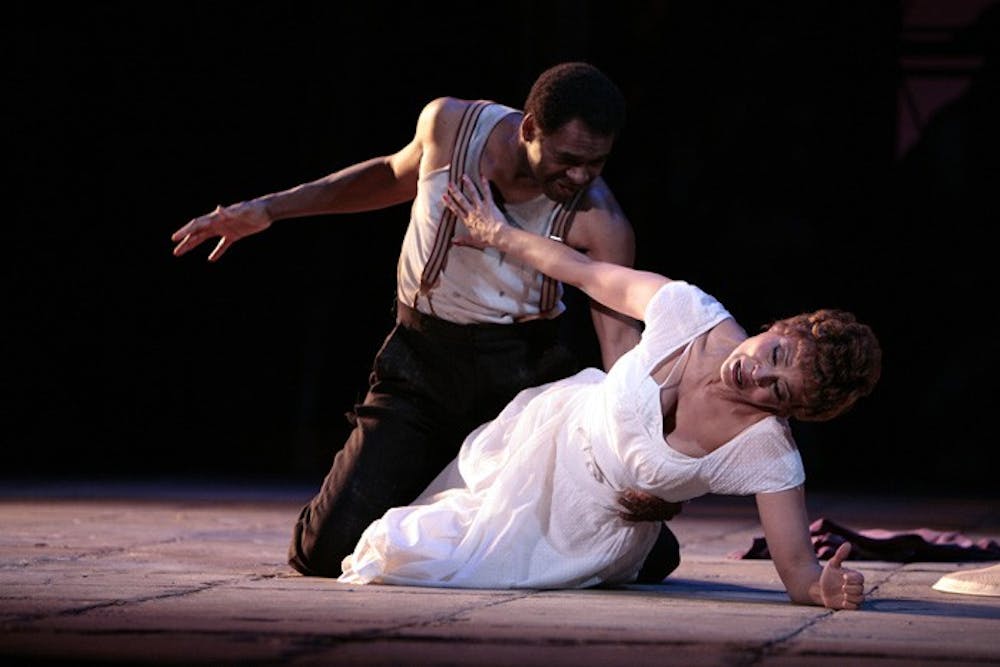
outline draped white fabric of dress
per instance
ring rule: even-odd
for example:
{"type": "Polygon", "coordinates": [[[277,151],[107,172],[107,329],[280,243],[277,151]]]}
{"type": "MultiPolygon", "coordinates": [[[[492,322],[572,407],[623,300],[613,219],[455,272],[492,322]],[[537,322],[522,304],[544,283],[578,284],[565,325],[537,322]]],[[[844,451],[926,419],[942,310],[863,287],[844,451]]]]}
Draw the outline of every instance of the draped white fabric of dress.
{"type": "Polygon", "coordinates": [[[649,374],[658,364],[731,315],[716,300],[694,285],[674,280],[660,289],[647,306],[641,343],[620,358],[608,373],[590,367],[568,378],[520,392],[494,420],[480,426],[467,437],[457,457],[411,505],[391,509],[367,528],[352,554],[343,559],[341,582],[473,588],[575,588],[632,582],[659,532],[659,522],[627,522],[618,516],[617,495],[626,488],[645,490],[671,502],[685,500],[709,493],[740,495],[777,491],[796,486],[804,480],[802,463],[785,421],[771,416],[760,420],[705,457],[690,457],[670,448],[663,437],[660,388],[649,374]]]}

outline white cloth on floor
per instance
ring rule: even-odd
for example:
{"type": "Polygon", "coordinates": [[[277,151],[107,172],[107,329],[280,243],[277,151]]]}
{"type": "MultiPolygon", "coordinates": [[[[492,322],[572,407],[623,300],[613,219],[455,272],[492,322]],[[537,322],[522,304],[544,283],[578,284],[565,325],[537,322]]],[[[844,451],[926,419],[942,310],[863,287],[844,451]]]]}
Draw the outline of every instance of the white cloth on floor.
{"type": "Polygon", "coordinates": [[[1000,596],[1000,562],[991,566],[976,569],[960,570],[943,576],[931,587],[935,590],[943,592],[985,596],[1000,596]]]}

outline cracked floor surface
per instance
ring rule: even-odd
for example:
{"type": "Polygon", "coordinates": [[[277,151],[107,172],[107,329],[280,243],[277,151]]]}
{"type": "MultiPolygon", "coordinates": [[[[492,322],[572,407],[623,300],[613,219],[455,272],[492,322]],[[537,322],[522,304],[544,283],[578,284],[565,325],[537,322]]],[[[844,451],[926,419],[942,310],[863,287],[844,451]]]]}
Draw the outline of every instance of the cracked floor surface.
{"type": "MultiPolygon", "coordinates": [[[[942,574],[984,563],[907,563],[852,561],[865,574],[868,601],[860,612],[839,612],[790,604],[769,561],[732,558],[761,534],[752,499],[708,497],[692,501],[671,524],[682,544],[682,566],[660,585],[573,591],[454,590],[384,586],[351,586],[295,574],[284,562],[291,525],[312,489],[290,486],[195,483],[119,484],[0,483],[0,653],[6,663],[76,664],[505,665],[577,666],[710,665],[912,665],[1000,665],[1000,598],[941,593],[930,588],[942,574]]],[[[854,528],[951,530],[973,538],[1000,539],[1000,518],[995,500],[818,494],[810,498],[810,515],[830,517],[854,528]]]]}

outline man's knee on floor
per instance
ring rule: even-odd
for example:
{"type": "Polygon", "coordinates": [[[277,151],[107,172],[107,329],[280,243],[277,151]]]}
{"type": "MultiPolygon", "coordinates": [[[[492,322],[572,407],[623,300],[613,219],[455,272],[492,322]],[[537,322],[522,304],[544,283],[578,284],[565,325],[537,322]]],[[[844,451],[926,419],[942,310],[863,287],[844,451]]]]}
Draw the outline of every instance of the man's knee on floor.
{"type": "Polygon", "coordinates": [[[308,538],[301,519],[294,527],[292,536],[287,553],[287,562],[295,570],[305,576],[336,578],[341,575],[341,561],[346,552],[339,557],[330,555],[343,549],[330,549],[329,539],[323,540],[314,535],[308,538]]]}
{"type": "Polygon", "coordinates": [[[667,525],[663,524],[655,543],[639,571],[635,583],[655,584],[659,583],[677,569],[681,560],[679,542],[667,525]]]}
{"type": "Polygon", "coordinates": [[[341,559],[331,558],[311,558],[303,552],[297,542],[293,540],[289,547],[287,561],[292,568],[304,576],[335,578],[339,577],[341,573],[341,559]]]}

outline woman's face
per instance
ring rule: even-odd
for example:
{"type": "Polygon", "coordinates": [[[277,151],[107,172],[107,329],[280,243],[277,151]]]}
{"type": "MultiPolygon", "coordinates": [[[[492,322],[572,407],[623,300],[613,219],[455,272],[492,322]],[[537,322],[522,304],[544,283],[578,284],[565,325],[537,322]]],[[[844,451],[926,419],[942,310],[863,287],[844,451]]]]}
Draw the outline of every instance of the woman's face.
{"type": "Polygon", "coordinates": [[[804,374],[799,362],[798,339],[789,336],[776,334],[769,330],[744,340],[733,350],[723,363],[720,369],[722,385],[746,402],[769,410],[786,417],[793,408],[801,404],[804,396],[804,374]]]}

